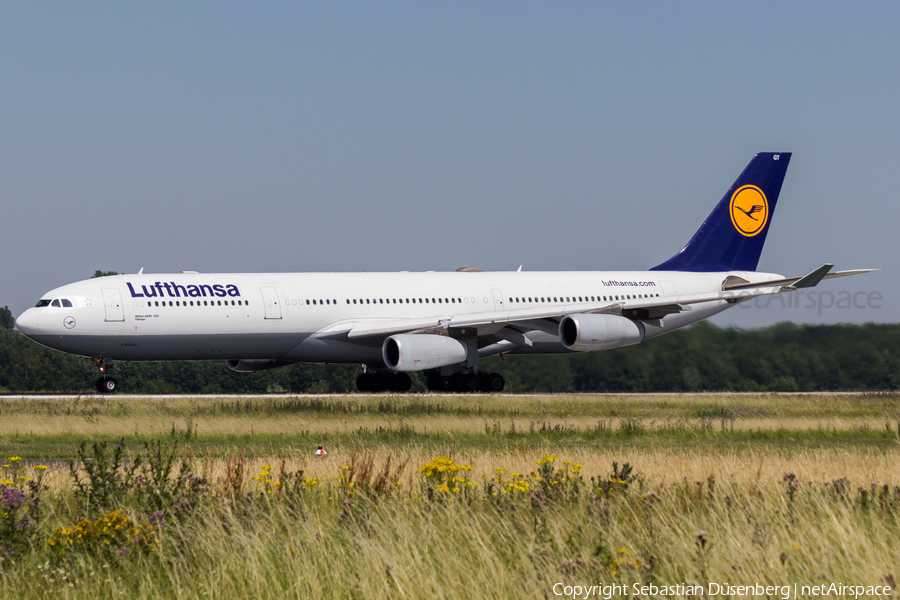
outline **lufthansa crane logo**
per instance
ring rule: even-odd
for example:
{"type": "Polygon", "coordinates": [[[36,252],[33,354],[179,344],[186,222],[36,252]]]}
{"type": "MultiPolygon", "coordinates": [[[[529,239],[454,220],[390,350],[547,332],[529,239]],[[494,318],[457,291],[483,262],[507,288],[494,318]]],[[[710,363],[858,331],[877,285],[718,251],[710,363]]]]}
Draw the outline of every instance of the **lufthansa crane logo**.
{"type": "Polygon", "coordinates": [[[752,185],[745,185],[736,190],[731,198],[730,205],[731,221],[739,233],[746,237],[753,237],[763,230],[767,222],[769,214],[768,203],[765,195],[761,189],[752,185]]]}

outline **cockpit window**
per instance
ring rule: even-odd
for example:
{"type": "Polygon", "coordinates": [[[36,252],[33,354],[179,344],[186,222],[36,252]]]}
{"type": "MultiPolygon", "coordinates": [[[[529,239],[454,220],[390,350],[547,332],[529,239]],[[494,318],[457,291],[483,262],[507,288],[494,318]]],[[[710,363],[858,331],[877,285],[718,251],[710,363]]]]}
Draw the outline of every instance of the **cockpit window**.
{"type": "Polygon", "coordinates": [[[69,308],[73,307],[72,303],[70,300],[66,299],[62,299],[61,302],[62,306],[65,307],[69,307],[69,308]]]}
{"type": "Polygon", "coordinates": [[[49,306],[51,302],[51,300],[47,299],[41,299],[36,305],[37,308],[49,306]]]}
{"type": "Polygon", "coordinates": [[[60,307],[60,304],[58,299],[54,299],[51,304],[52,307],[60,307]]]}

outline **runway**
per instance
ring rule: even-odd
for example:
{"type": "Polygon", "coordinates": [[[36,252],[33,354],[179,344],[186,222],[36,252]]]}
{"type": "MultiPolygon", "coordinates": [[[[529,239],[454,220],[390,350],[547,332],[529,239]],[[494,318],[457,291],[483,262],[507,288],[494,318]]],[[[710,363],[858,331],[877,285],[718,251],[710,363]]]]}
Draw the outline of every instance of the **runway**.
{"type": "Polygon", "coordinates": [[[0,393],[0,400],[37,400],[116,399],[120,400],[151,399],[262,399],[325,398],[348,398],[372,396],[396,399],[415,396],[465,398],[498,398],[555,396],[568,396],[623,397],[645,396],[650,397],[703,397],[727,395],[732,396],[760,396],[764,395],[787,396],[844,396],[867,395],[894,395],[900,392],[889,390],[864,390],[862,391],[796,391],[774,392],[730,392],[726,391],[694,392],[583,392],[478,394],[421,392],[393,393],[387,392],[378,394],[358,393],[293,394],[287,393],[259,394],[102,394],[97,393],[75,394],[48,394],[38,393],[30,394],[0,393]]]}

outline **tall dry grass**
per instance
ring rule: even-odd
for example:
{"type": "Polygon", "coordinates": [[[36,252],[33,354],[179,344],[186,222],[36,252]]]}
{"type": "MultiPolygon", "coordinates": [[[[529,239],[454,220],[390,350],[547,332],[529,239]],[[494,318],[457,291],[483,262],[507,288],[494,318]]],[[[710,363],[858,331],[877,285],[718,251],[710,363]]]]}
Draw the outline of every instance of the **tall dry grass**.
{"type": "MultiPolygon", "coordinates": [[[[396,457],[371,456],[368,468],[360,455],[285,463],[285,472],[300,466],[308,483],[291,491],[272,482],[286,481],[279,466],[242,459],[195,461],[194,468],[212,483],[209,495],[187,512],[167,514],[155,554],[109,556],[75,548],[61,556],[43,545],[39,535],[30,555],[0,568],[0,596],[22,598],[57,596],[68,597],[455,598],[553,597],[553,584],[634,584],[676,585],[683,582],[782,585],[828,583],[883,585],[897,574],[900,502],[896,464],[876,455],[820,456],[811,453],[788,459],[767,460],[764,456],[702,457],[660,453],[637,453],[634,457],[592,456],[578,467],[579,456],[561,456],[551,461],[556,479],[543,488],[536,478],[546,457],[513,453],[482,456],[466,475],[473,486],[442,492],[419,471],[426,455],[407,454],[408,466],[400,471],[396,457]],[[633,475],[610,487],[612,460],[632,460],[633,475]],[[225,467],[238,464],[242,475],[237,490],[225,467]],[[503,484],[517,479],[530,482],[526,489],[504,490],[503,484]],[[378,474],[386,472],[391,486],[374,486],[378,474]]],[[[58,471],[46,526],[72,524],[80,514],[64,478],[58,471]]],[[[124,496],[121,508],[139,522],[148,512],[124,496]]]]}
{"type": "MultiPolygon", "coordinates": [[[[132,431],[154,423],[180,444],[177,454],[208,487],[198,496],[167,506],[154,553],[108,553],[87,544],[62,553],[46,544],[56,527],[71,528],[81,519],[98,517],[110,508],[89,507],[75,496],[71,474],[58,462],[44,474],[44,516],[27,552],[0,564],[0,598],[198,598],[490,598],[555,597],[553,585],[674,585],[685,582],[778,585],[887,584],[900,575],[900,450],[894,425],[881,422],[897,416],[896,396],[815,398],[764,396],[651,398],[655,413],[631,397],[501,399],[494,407],[465,407],[457,397],[427,406],[408,400],[388,409],[380,397],[291,405],[289,399],[237,406],[172,402],[163,407],[148,398],[124,409],[113,403],[62,409],[38,404],[0,405],[0,443],[8,456],[23,442],[47,449],[68,448],[67,454],[45,454],[57,458],[73,457],[77,440],[97,436],[128,435],[132,459],[142,450],[132,431]],[[466,480],[447,486],[419,471],[439,454],[472,468],[455,474],[466,480]],[[336,424],[358,434],[329,438],[326,458],[313,457],[313,435],[272,441],[296,426],[328,434],[336,424]],[[782,431],[776,446],[769,437],[729,437],[731,419],[782,431]],[[566,424],[584,418],[584,429],[570,434],[528,433],[529,423],[553,419],[566,424]],[[413,418],[427,420],[408,435],[377,435],[378,426],[394,431],[413,418]],[[651,429],[650,422],[669,420],[691,420],[690,428],[651,429]],[[635,469],[628,479],[611,483],[613,462],[635,469]],[[587,434],[599,418],[612,422],[610,436],[587,434]],[[819,423],[826,417],[853,436],[831,435],[819,423]],[[646,428],[630,436],[618,431],[636,420],[646,428]],[[44,432],[22,441],[25,426],[44,432]],[[852,420],[871,421],[869,428],[848,425],[852,420]],[[197,430],[186,436],[188,417],[197,430]]],[[[123,487],[116,507],[135,523],[150,523],[152,510],[145,497],[123,487]]]]}

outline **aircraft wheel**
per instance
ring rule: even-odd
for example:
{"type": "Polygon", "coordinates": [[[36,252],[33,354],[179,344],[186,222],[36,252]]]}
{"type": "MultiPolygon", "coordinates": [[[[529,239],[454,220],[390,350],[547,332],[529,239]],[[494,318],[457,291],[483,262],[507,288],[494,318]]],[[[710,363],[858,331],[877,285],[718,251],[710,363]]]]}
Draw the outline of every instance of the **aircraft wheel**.
{"type": "Polygon", "coordinates": [[[495,373],[489,373],[483,377],[479,383],[481,391],[492,393],[497,393],[503,391],[505,384],[505,380],[501,374],[495,373]]]}
{"type": "Polygon", "coordinates": [[[465,376],[461,373],[455,373],[450,376],[451,382],[451,391],[464,392],[464,385],[463,381],[465,376]]]}
{"type": "Polygon", "coordinates": [[[453,376],[440,376],[440,384],[439,391],[447,392],[452,391],[455,389],[453,376]]]}
{"type": "Polygon", "coordinates": [[[388,377],[381,373],[377,373],[372,375],[371,383],[369,391],[376,393],[383,392],[388,389],[389,382],[388,377]]]}
{"type": "Polygon", "coordinates": [[[411,388],[412,383],[410,376],[406,373],[396,373],[390,377],[389,386],[390,391],[401,393],[408,392],[411,388]]]}
{"type": "Polygon", "coordinates": [[[478,378],[475,374],[470,373],[466,374],[462,374],[458,380],[458,391],[470,393],[477,391],[479,382],[478,378]]]}
{"type": "Polygon", "coordinates": [[[432,374],[427,377],[426,382],[427,387],[429,391],[439,391],[441,388],[441,376],[436,374],[432,374]]]}
{"type": "Polygon", "coordinates": [[[104,377],[98,379],[96,383],[96,389],[101,393],[105,394],[114,393],[118,388],[117,382],[114,378],[110,377],[104,377]]]}
{"type": "Polygon", "coordinates": [[[361,373],[356,380],[356,386],[360,392],[371,392],[372,388],[371,383],[372,375],[368,373],[361,373]]]}

